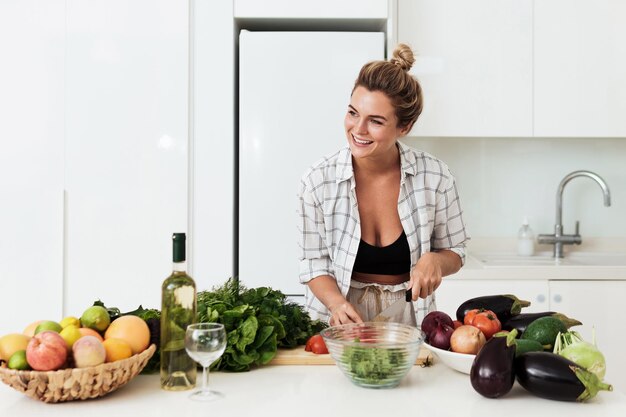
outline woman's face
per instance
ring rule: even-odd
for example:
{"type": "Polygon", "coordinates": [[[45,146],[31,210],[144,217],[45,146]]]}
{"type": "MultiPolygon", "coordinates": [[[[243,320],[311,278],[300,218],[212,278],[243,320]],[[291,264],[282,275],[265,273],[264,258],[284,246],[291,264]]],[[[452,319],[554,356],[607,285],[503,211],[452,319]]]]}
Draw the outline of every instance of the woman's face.
{"type": "Polygon", "coordinates": [[[395,151],[396,140],[408,133],[408,128],[401,128],[397,126],[398,122],[391,100],[383,93],[379,91],[371,91],[359,85],[353,92],[344,123],[346,135],[352,154],[355,158],[374,157],[379,157],[395,151]]]}

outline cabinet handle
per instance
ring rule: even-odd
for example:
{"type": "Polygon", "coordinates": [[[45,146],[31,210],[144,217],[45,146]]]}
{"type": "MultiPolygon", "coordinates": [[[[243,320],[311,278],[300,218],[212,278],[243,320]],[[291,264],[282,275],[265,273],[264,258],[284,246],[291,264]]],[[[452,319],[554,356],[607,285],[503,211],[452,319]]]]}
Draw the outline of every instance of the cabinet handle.
{"type": "Polygon", "coordinates": [[[554,294],[553,301],[556,303],[560,303],[562,300],[562,296],[558,294],[556,294],[555,296],[554,294]]]}
{"type": "Polygon", "coordinates": [[[536,297],[537,301],[537,302],[541,303],[545,302],[546,298],[544,294],[540,294],[536,297]]]}

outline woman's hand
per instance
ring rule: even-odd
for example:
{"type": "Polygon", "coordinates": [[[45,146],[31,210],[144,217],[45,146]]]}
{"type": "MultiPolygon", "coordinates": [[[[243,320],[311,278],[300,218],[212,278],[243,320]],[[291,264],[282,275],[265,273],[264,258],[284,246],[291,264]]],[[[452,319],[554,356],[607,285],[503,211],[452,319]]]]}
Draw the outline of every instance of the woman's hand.
{"type": "Polygon", "coordinates": [[[412,271],[411,269],[409,286],[412,290],[412,296],[413,302],[419,298],[425,299],[437,289],[441,283],[442,279],[442,270],[438,254],[433,252],[427,252],[421,256],[412,271]]]}
{"type": "Polygon", "coordinates": [[[363,322],[356,310],[348,301],[344,300],[344,301],[334,305],[329,306],[328,308],[331,314],[331,317],[329,321],[330,326],[334,326],[342,324],[355,323],[359,323],[363,322]]]}
{"type": "Polygon", "coordinates": [[[462,264],[461,259],[457,254],[450,250],[443,250],[436,252],[427,252],[422,255],[414,267],[411,271],[410,276],[409,286],[412,290],[412,298],[414,302],[418,298],[426,298],[430,295],[438,288],[442,281],[442,277],[455,273],[460,269],[462,264]]]}

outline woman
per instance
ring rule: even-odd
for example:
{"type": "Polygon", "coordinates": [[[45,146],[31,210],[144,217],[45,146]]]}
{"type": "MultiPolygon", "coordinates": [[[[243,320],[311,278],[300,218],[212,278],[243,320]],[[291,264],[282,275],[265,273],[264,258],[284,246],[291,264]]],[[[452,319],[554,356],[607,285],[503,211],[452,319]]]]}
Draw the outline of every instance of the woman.
{"type": "Polygon", "coordinates": [[[422,111],[422,94],[418,81],[407,72],[415,61],[411,48],[401,43],[395,50],[391,61],[377,61],[366,64],[361,70],[353,89],[344,124],[348,146],[312,166],[302,178],[299,194],[300,282],[307,285],[306,298],[307,309],[314,317],[328,320],[331,325],[368,321],[393,302],[404,297],[407,289],[411,289],[413,301],[420,300],[417,313],[412,307],[392,320],[415,325],[424,314],[435,309],[434,292],[441,283],[442,277],[457,272],[464,262],[466,234],[454,178],[445,164],[429,154],[411,149],[397,141],[408,133],[422,111]]]}

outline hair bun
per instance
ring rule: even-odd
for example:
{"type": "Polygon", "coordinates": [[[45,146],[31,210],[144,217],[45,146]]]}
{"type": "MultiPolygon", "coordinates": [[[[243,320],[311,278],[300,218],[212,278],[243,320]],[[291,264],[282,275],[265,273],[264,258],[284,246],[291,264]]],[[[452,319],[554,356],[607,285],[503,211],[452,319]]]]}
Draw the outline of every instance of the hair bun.
{"type": "Polygon", "coordinates": [[[389,61],[394,64],[399,66],[403,71],[409,71],[415,61],[415,58],[413,52],[409,46],[401,43],[397,45],[393,52],[393,56],[389,61]]]}

